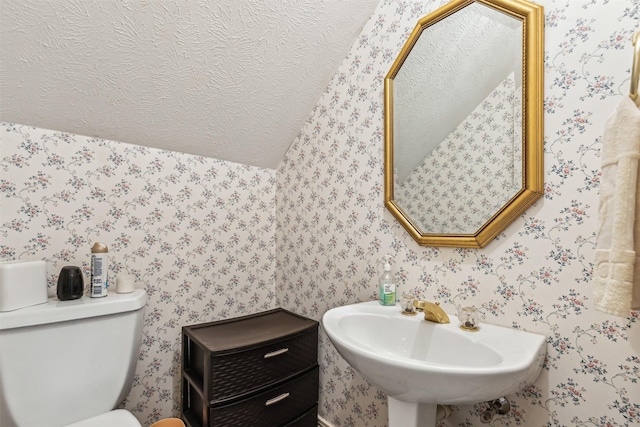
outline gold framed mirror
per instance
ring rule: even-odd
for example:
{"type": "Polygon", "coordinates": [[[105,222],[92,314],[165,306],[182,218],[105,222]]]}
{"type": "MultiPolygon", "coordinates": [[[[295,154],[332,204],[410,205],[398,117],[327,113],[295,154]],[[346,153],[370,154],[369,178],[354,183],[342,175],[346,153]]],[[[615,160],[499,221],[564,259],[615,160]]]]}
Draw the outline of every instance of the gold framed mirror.
{"type": "Polygon", "coordinates": [[[385,206],[413,238],[422,246],[484,247],[538,199],[543,193],[543,96],[544,30],[543,7],[525,0],[455,0],[420,19],[385,78],[384,91],[385,121],[385,206]]]}

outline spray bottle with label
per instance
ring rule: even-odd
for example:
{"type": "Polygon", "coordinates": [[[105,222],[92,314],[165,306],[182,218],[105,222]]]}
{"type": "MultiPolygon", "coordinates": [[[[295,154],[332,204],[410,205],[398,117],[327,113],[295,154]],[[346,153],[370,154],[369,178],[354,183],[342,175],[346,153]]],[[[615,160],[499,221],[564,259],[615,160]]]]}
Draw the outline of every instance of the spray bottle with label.
{"type": "Polygon", "coordinates": [[[90,297],[103,297],[107,296],[108,284],[108,249],[106,245],[102,243],[95,243],[91,249],[91,274],[90,297]]]}
{"type": "Polygon", "coordinates": [[[386,306],[392,306],[396,305],[396,285],[391,271],[391,267],[389,261],[390,255],[386,255],[387,259],[384,266],[384,270],[382,275],[379,280],[379,290],[378,295],[380,304],[386,306]]]}

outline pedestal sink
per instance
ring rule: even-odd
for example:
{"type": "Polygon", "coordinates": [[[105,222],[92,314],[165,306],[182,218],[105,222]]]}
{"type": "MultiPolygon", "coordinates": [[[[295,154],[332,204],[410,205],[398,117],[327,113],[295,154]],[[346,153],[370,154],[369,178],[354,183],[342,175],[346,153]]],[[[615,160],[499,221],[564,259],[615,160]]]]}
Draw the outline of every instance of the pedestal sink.
{"type": "Polygon", "coordinates": [[[331,341],[345,360],[369,381],[387,394],[389,401],[389,427],[436,426],[436,405],[450,405],[471,404],[495,399],[516,392],[535,380],[540,372],[546,352],[546,336],[519,330],[482,323],[479,330],[474,332],[462,330],[456,317],[449,313],[450,324],[439,324],[427,321],[421,313],[411,317],[402,315],[399,306],[382,306],[375,301],[333,308],[324,314],[322,324],[331,341]]]}

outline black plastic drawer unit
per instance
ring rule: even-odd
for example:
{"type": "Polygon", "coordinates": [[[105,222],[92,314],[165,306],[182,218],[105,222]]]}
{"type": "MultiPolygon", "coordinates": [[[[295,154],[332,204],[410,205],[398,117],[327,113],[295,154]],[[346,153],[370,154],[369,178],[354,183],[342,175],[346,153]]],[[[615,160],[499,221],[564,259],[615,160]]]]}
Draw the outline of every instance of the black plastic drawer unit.
{"type": "Polygon", "coordinates": [[[315,427],[317,423],[318,379],[317,353],[318,349],[318,322],[295,314],[283,309],[275,309],[269,311],[227,320],[182,327],[182,417],[189,427],[315,427]]]}

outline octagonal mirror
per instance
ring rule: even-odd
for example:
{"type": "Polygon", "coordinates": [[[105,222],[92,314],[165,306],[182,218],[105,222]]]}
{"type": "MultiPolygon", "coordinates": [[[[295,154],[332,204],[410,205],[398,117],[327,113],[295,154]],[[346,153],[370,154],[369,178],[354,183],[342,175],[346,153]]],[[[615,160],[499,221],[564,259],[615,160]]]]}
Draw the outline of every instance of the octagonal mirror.
{"type": "Polygon", "coordinates": [[[484,247],[539,198],[543,191],[543,7],[524,0],[454,0],[418,21],[385,79],[385,206],[421,246],[484,247]]]}

